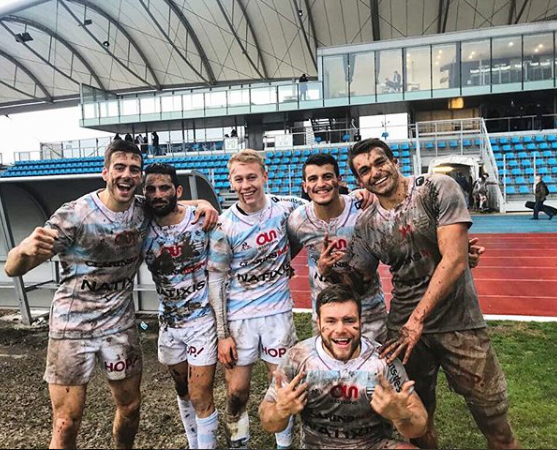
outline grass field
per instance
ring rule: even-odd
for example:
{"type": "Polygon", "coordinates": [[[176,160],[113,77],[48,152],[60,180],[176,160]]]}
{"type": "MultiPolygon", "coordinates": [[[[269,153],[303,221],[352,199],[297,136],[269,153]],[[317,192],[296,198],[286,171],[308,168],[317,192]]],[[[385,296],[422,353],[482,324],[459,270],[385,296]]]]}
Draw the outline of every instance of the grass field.
{"type": "MultiPolygon", "coordinates": [[[[489,328],[493,343],[506,375],[509,388],[511,422],[522,448],[557,448],[557,323],[489,322],[489,328]]],[[[478,430],[462,398],[448,389],[445,377],[441,374],[438,383],[438,408],[436,416],[441,448],[468,448],[473,449],[486,448],[486,441],[478,430]]],[[[309,314],[297,314],[295,318],[299,340],[311,336],[309,314]]],[[[254,428],[260,426],[252,421],[254,434],[252,448],[274,448],[274,437],[265,434],[259,435],[254,428]]],[[[253,387],[253,393],[264,391],[265,379],[264,366],[258,365],[256,373],[257,378],[253,387]]]]}
{"type": "MultiPolygon", "coordinates": [[[[490,334],[508,379],[511,409],[510,414],[512,424],[523,448],[557,448],[557,327],[557,323],[490,322],[490,334]]],[[[51,408],[47,386],[41,379],[43,371],[48,337],[46,329],[15,329],[9,324],[0,324],[0,448],[48,448],[51,431],[51,408]]],[[[135,448],[187,448],[187,442],[177,409],[175,392],[168,370],[157,361],[157,320],[152,316],[144,316],[139,319],[145,320],[149,325],[147,330],[140,330],[144,354],[141,419],[135,448]]],[[[445,378],[441,375],[438,384],[438,410],[436,416],[442,448],[486,448],[486,442],[477,430],[461,397],[448,391],[445,378]]],[[[88,387],[87,404],[78,440],[78,448],[110,448],[112,423],[114,410],[106,382],[98,370],[88,387]]],[[[260,362],[255,369],[249,408],[251,439],[250,448],[275,448],[274,436],[261,431],[257,410],[267,388],[265,368],[260,362]]],[[[216,405],[220,412],[218,448],[226,448],[222,422],[226,398],[226,392],[223,373],[219,366],[214,391],[216,405]]],[[[295,318],[299,339],[311,336],[310,314],[296,314],[295,318]]]]}

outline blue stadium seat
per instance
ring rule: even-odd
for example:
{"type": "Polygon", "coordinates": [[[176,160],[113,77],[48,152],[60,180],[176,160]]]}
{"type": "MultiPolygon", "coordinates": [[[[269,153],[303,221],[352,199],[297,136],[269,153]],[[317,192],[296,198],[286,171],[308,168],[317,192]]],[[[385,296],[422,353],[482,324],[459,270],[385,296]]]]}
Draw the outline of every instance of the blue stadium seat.
{"type": "Polygon", "coordinates": [[[547,184],[553,183],[553,179],[550,175],[546,175],[544,176],[543,176],[542,180],[547,184]]]}
{"type": "Polygon", "coordinates": [[[449,143],[449,147],[452,148],[458,148],[459,146],[459,145],[458,141],[454,140],[451,140],[449,143]]]}
{"type": "Polygon", "coordinates": [[[524,150],[524,148],[523,144],[519,143],[515,145],[514,148],[515,151],[520,151],[524,150]]]}
{"type": "Polygon", "coordinates": [[[509,152],[504,155],[507,161],[516,159],[516,154],[513,152],[509,152]]]}
{"type": "Polygon", "coordinates": [[[504,167],[504,162],[501,160],[497,160],[496,163],[498,169],[503,169],[504,167]]]}
{"type": "Polygon", "coordinates": [[[445,149],[446,147],[446,142],[444,141],[440,141],[437,143],[437,147],[440,149],[445,149]]]}
{"type": "Polygon", "coordinates": [[[549,184],[548,189],[551,194],[556,194],[557,192],[557,185],[550,185],[549,184]]]}
{"type": "Polygon", "coordinates": [[[508,140],[507,137],[500,137],[499,139],[499,143],[502,144],[508,144],[508,140]]]}
{"type": "Polygon", "coordinates": [[[529,167],[532,166],[532,161],[529,159],[525,159],[521,160],[521,166],[525,167],[529,167]]]}
{"type": "Polygon", "coordinates": [[[511,175],[516,176],[521,176],[522,174],[522,170],[519,168],[515,168],[511,170],[511,175]]]}
{"type": "Polygon", "coordinates": [[[539,149],[541,150],[545,150],[550,148],[548,143],[546,142],[542,142],[541,144],[540,142],[539,149]]]}
{"type": "Polygon", "coordinates": [[[391,145],[391,148],[394,152],[394,150],[398,150],[399,149],[399,145],[396,143],[395,143],[391,145]]]}
{"type": "Polygon", "coordinates": [[[543,157],[546,158],[551,158],[553,156],[553,152],[550,150],[545,150],[543,153],[543,157]]]}
{"type": "Polygon", "coordinates": [[[524,136],[523,138],[523,142],[525,143],[529,143],[533,142],[532,137],[530,136],[524,136]]]}
{"type": "Polygon", "coordinates": [[[404,157],[410,157],[410,152],[407,150],[403,150],[401,156],[404,157]]]}
{"type": "Polygon", "coordinates": [[[491,138],[489,139],[492,146],[493,145],[497,144],[498,140],[497,142],[497,138],[493,137],[489,137],[491,138]]]}
{"type": "Polygon", "coordinates": [[[470,148],[472,146],[472,142],[469,140],[464,140],[463,142],[463,146],[466,148],[470,148]]]}
{"type": "Polygon", "coordinates": [[[526,185],[523,185],[519,187],[519,193],[522,194],[530,194],[530,187],[526,185]]]}
{"type": "Polygon", "coordinates": [[[474,145],[478,147],[481,146],[481,141],[482,143],[481,139],[477,138],[474,141],[474,145]]]}
{"type": "Polygon", "coordinates": [[[521,159],[530,158],[530,157],[529,153],[525,152],[519,152],[517,155],[518,158],[521,159]]]}
{"type": "Polygon", "coordinates": [[[505,152],[513,151],[513,147],[511,145],[507,144],[502,146],[502,150],[505,152]]]}
{"type": "Polygon", "coordinates": [[[526,184],[527,184],[527,180],[523,177],[517,177],[515,180],[515,184],[521,185],[526,184]]]}
{"type": "Polygon", "coordinates": [[[428,149],[432,149],[434,148],[434,144],[431,142],[426,142],[425,148],[428,149]]]}
{"type": "Polygon", "coordinates": [[[557,159],[555,158],[551,158],[547,160],[547,164],[550,166],[557,166],[557,159]]]}
{"type": "Polygon", "coordinates": [[[409,150],[410,146],[408,143],[403,143],[402,145],[401,143],[400,149],[403,150],[409,150]]]}
{"type": "Polygon", "coordinates": [[[535,140],[536,144],[537,143],[545,142],[546,138],[544,135],[536,135],[534,140],[535,140]]]}
{"type": "Polygon", "coordinates": [[[534,169],[531,167],[529,167],[525,169],[524,172],[525,175],[533,175],[534,173],[534,169]]]}
{"type": "Polygon", "coordinates": [[[511,139],[511,143],[513,144],[517,144],[520,143],[520,138],[517,136],[513,136],[511,139]]]}
{"type": "Polygon", "coordinates": [[[557,135],[553,134],[551,134],[547,136],[547,141],[549,142],[553,142],[557,141],[557,135]]]}
{"type": "Polygon", "coordinates": [[[503,160],[503,155],[504,154],[496,152],[498,153],[494,153],[494,156],[496,160],[503,160]]]}
{"type": "Polygon", "coordinates": [[[533,143],[529,143],[528,145],[527,143],[526,149],[531,150],[536,150],[537,148],[535,144],[533,143]]]}
{"type": "Polygon", "coordinates": [[[546,167],[542,167],[538,168],[538,174],[541,175],[545,175],[549,173],[549,169],[546,167]]]}
{"type": "Polygon", "coordinates": [[[516,193],[515,188],[514,186],[506,186],[505,191],[506,194],[511,195],[516,193]]]}

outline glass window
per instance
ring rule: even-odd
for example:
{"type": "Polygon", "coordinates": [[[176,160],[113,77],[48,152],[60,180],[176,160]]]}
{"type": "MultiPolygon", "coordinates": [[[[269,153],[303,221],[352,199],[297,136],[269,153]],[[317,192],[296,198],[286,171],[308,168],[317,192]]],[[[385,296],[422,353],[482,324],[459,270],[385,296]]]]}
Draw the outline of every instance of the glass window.
{"type": "Polygon", "coordinates": [[[282,85],[278,87],[278,95],[279,103],[297,102],[298,98],[297,87],[296,83],[291,85],[282,85]]]}
{"type": "Polygon", "coordinates": [[[182,110],[182,106],[181,102],[182,98],[181,95],[169,95],[161,97],[162,109],[163,112],[178,112],[182,110]]]}
{"type": "Polygon", "coordinates": [[[251,89],[251,101],[253,105],[267,105],[277,103],[277,89],[273,85],[268,87],[260,88],[255,88],[251,89]]]}
{"type": "Polygon", "coordinates": [[[451,89],[460,87],[460,77],[459,64],[457,60],[457,51],[456,44],[449,44],[447,45],[438,45],[432,46],[432,57],[433,61],[432,70],[432,75],[433,89],[451,89]]]}
{"type": "Polygon", "coordinates": [[[100,105],[100,117],[117,117],[118,115],[118,102],[116,101],[111,101],[107,102],[101,102],[100,105]]]}
{"type": "Polygon", "coordinates": [[[554,55],[553,38],[553,33],[551,33],[536,35],[528,35],[524,36],[523,49],[523,66],[524,70],[523,74],[525,83],[530,82],[548,80],[553,80],[554,69],[553,59],[554,55]]]}
{"type": "Polygon", "coordinates": [[[91,119],[96,118],[97,104],[98,103],[88,103],[83,105],[83,113],[84,119],[91,119]]]}
{"type": "Polygon", "coordinates": [[[374,52],[367,53],[361,53],[350,55],[350,71],[351,75],[350,82],[350,90],[351,96],[367,96],[375,94],[375,67],[374,52]]]}
{"type": "Polygon", "coordinates": [[[218,91],[216,92],[210,92],[205,94],[205,103],[207,108],[226,108],[226,91],[218,91]]]}
{"type": "Polygon", "coordinates": [[[378,52],[377,67],[377,93],[380,94],[395,93],[402,92],[402,50],[387,50],[378,52]]]}
{"type": "Polygon", "coordinates": [[[158,97],[141,97],[140,100],[140,108],[141,114],[151,114],[160,112],[160,105],[158,97]]]}
{"type": "Polygon", "coordinates": [[[228,104],[230,107],[239,106],[247,106],[250,104],[249,100],[250,96],[249,89],[237,89],[228,91],[228,104]]]}
{"type": "Polygon", "coordinates": [[[405,91],[408,92],[430,90],[431,88],[431,59],[430,48],[429,46],[406,49],[406,58],[405,62],[406,66],[406,70],[404,83],[405,91]]]}
{"type": "Polygon", "coordinates": [[[485,86],[489,86],[490,82],[490,40],[480,40],[482,41],[462,42],[461,53],[462,87],[485,86]]]}
{"type": "Polygon", "coordinates": [[[522,83],[522,41],[521,36],[511,36],[513,37],[496,38],[492,39],[492,49],[491,82],[495,85],[501,84],[522,83]]]}
{"type": "Polygon", "coordinates": [[[326,99],[333,98],[343,98],[348,97],[348,79],[349,71],[347,55],[342,55],[338,56],[323,57],[323,74],[325,97],[326,99]]]}
{"type": "Polygon", "coordinates": [[[202,92],[197,94],[189,94],[183,95],[183,105],[184,111],[191,110],[204,110],[204,98],[202,92]]]}
{"type": "Polygon", "coordinates": [[[130,99],[126,99],[121,101],[122,107],[122,115],[125,116],[130,115],[134,115],[138,114],[138,101],[135,97],[130,99]]]}

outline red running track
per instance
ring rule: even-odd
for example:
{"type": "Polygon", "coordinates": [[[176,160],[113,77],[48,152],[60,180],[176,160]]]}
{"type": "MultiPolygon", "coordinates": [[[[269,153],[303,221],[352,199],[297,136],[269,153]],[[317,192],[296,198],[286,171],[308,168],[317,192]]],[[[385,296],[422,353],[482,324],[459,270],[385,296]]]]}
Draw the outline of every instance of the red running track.
{"type": "MultiPolygon", "coordinates": [[[[483,234],[475,235],[487,249],[478,267],[472,270],[483,314],[557,317],[557,233],[538,233],[536,234],[483,234]]],[[[296,308],[311,308],[311,304],[308,280],[307,256],[304,250],[292,263],[296,273],[290,284],[296,308]]],[[[387,304],[390,300],[392,285],[388,268],[382,265],[379,269],[384,290],[386,294],[387,304]]]]}

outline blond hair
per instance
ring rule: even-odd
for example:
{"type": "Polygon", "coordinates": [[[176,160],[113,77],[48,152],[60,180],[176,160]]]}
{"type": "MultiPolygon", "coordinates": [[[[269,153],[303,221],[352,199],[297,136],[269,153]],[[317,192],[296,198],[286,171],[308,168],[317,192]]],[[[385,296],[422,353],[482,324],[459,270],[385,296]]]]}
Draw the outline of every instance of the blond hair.
{"type": "Polygon", "coordinates": [[[230,173],[231,168],[234,163],[240,163],[245,164],[254,163],[258,164],[261,168],[263,173],[267,172],[265,164],[264,159],[261,155],[261,152],[251,149],[244,149],[237,153],[232,156],[229,160],[227,166],[230,173]]]}

